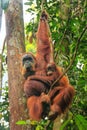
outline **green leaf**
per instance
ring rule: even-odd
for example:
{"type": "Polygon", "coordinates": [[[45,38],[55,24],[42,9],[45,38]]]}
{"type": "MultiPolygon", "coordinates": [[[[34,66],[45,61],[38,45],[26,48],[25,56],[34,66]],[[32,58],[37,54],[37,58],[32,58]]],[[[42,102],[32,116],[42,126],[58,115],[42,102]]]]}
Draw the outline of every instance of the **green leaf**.
{"type": "Polygon", "coordinates": [[[38,121],[35,121],[33,120],[29,123],[32,125],[37,125],[38,123],[38,121]]]}
{"type": "Polygon", "coordinates": [[[26,125],[27,124],[26,121],[21,120],[21,121],[16,122],[17,125],[26,125]]]}
{"type": "Polygon", "coordinates": [[[81,115],[77,115],[73,118],[75,118],[75,122],[79,130],[86,130],[87,128],[87,120],[85,120],[85,118],[81,115]]]}
{"type": "Polygon", "coordinates": [[[61,125],[60,130],[63,130],[67,125],[70,121],[70,120],[71,119],[67,120],[61,125]]]}
{"type": "Polygon", "coordinates": [[[40,125],[39,124],[36,128],[36,130],[44,130],[44,128],[40,125]]]}
{"type": "Polygon", "coordinates": [[[32,5],[34,3],[31,1],[23,3],[26,5],[32,5]]]}

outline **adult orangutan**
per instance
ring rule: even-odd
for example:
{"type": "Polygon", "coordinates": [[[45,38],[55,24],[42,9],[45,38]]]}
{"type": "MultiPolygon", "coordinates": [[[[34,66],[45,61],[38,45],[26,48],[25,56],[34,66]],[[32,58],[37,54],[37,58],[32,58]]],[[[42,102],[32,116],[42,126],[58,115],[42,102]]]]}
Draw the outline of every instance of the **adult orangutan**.
{"type": "Polygon", "coordinates": [[[22,59],[23,71],[22,71],[24,76],[26,76],[26,80],[24,84],[24,91],[27,97],[28,97],[27,104],[29,111],[29,115],[31,119],[36,120],[40,120],[44,115],[48,115],[47,114],[48,107],[46,107],[47,109],[45,113],[43,113],[43,108],[44,106],[48,106],[50,101],[50,99],[48,95],[46,93],[48,87],[49,90],[49,86],[50,87],[48,83],[40,80],[41,78],[37,80],[35,79],[31,79],[31,76],[32,74],[38,77],[39,76],[43,75],[46,76],[46,69],[45,71],[46,65],[47,65],[49,61],[50,63],[51,53],[51,48],[52,50],[49,37],[49,32],[47,22],[47,13],[46,15],[44,11],[41,16],[41,17],[37,33],[37,48],[36,59],[32,57],[34,56],[33,55],[29,56],[33,58],[28,58],[29,57],[25,55],[22,59]],[[29,69],[32,68],[31,70],[29,69]],[[31,104],[32,101],[32,106],[31,104]],[[33,69],[34,67],[34,71],[33,69]]]}
{"type": "MultiPolygon", "coordinates": [[[[38,29],[37,34],[37,47],[36,60],[31,60],[32,62],[31,64],[33,67],[30,67],[33,73],[29,74],[24,84],[24,90],[28,98],[27,101],[27,106],[29,110],[29,113],[30,119],[34,120],[38,120],[38,121],[43,118],[47,115],[49,111],[51,110],[53,113],[54,114],[49,117],[50,118],[54,116],[62,113],[68,108],[71,103],[74,94],[74,90],[73,88],[69,83],[68,78],[65,76],[62,77],[59,82],[57,82],[50,92],[49,91],[52,84],[62,73],[62,72],[59,66],[58,68],[53,61],[51,52],[52,54],[52,46],[50,41],[48,25],[47,24],[47,16],[45,12],[42,12],[38,29]],[[50,106],[50,110],[49,109],[49,104],[50,106]],[[44,107],[45,105],[45,109],[44,111],[44,107]],[[34,71],[33,70],[34,67],[34,71]],[[48,91],[49,93],[48,95],[48,91]]],[[[25,75],[28,71],[25,71],[25,75]]],[[[26,62],[22,65],[24,66],[26,62]]],[[[29,71],[29,68],[28,69],[29,71]]]]}

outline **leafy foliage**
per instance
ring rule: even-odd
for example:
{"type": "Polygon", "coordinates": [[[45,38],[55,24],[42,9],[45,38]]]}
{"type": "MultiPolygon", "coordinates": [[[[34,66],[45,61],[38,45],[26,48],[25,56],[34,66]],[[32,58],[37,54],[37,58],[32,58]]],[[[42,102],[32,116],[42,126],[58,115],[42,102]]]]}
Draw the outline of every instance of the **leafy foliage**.
{"type": "Polygon", "coordinates": [[[6,82],[5,86],[6,87],[2,89],[2,95],[0,101],[0,121],[1,119],[0,125],[0,129],[3,130],[9,130],[9,113],[8,104],[9,106],[8,97],[8,87],[6,82]]]}
{"type": "MultiPolygon", "coordinates": [[[[49,15],[49,24],[51,32],[51,36],[53,41],[54,51],[54,58],[56,63],[66,69],[70,64],[74,55],[75,49],[78,42],[79,41],[79,44],[76,50],[76,56],[74,60],[74,62],[71,67],[68,71],[67,73],[71,83],[75,88],[76,92],[72,106],[60,129],[61,130],[85,130],[87,126],[87,31],[84,32],[82,36],[81,35],[84,29],[87,25],[87,0],[60,0],[62,1],[56,0],[45,0],[45,4],[44,2],[43,4],[44,0],[28,0],[25,4],[29,7],[26,11],[32,15],[32,17],[29,23],[27,24],[26,29],[26,44],[25,42],[26,47],[26,51],[28,52],[30,51],[34,53],[36,52],[35,48],[36,46],[35,41],[36,43],[36,36],[37,28],[39,21],[39,19],[42,9],[46,9],[49,15]],[[80,38],[80,42],[79,39],[79,37],[80,38]]],[[[0,119],[6,121],[6,122],[2,124],[0,122],[0,129],[2,130],[6,130],[10,129],[4,124],[9,121],[8,116],[9,118],[8,105],[8,93],[7,84],[5,84],[5,87],[2,95],[3,99],[2,98],[3,102],[0,102],[0,119]]],[[[34,126],[35,126],[36,130],[43,130],[47,124],[49,122],[42,120],[44,121],[38,122],[34,122],[20,121],[16,123],[19,125],[25,125],[30,124],[34,126]]],[[[47,130],[51,130],[53,126],[53,124],[52,124],[48,126],[47,130]]],[[[5,62],[5,58],[3,55],[3,65],[5,62]]],[[[7,72],[4,66],[3,68],[3,72],[7,72]]],[[[6,7],[4,6],[6,9],[7,5],[6,3],[6,7]]]]}
{"type": "Polygon", "coordinates": [[[28,120],[25,121],[21,120],[19,121],[15,124],[20,125],[31,125],[33,129],[38,130],[42,130],[47,129],[48,130],[52,130],[53,123],[48,121],[49,120],[41,120],[40,122],[36,121],[28,120]]]}
{"type": "Polygon", "coordinates": [[[3,130],[9,130],[9,107],[8,92],[8,88],[7,75],[7,71],[6,56],[6,50],[5,48],[3,55],[1,55],[2,59],[2,80],[3,84],[2,82],[1,94],[2,94],[0,98],[0,129],[3,130]]]}

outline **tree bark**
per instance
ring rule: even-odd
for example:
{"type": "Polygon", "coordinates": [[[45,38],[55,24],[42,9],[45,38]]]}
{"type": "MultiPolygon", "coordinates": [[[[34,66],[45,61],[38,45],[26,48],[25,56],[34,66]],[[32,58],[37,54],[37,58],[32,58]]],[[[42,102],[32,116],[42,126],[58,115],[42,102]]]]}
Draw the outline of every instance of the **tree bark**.
{"type": "Polygon", "coordinates": [[[9,5],[6,11],[6,25],[7,43],[7,59],[8,69],[8,73],[9,95],[9,101],[10,119],[10,130],[27,130],[27,127],[22,125],[16,125],[16,122],[20,120],[26,120],[28,115],[26,111],[25,97],[23,95],[23,82],[24,80],[21,74],[20,70],[20,62],[19,55],[23,53],[25,51],[24,40],[24,33],[23,16],[23,9],[22,0],[10,0],[9,3],[9,5]]]}

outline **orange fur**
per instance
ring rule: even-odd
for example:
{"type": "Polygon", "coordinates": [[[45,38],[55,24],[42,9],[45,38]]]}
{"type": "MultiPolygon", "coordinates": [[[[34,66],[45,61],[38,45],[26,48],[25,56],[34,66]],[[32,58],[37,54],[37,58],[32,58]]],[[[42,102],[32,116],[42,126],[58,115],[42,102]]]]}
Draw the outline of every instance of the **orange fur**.
{"type": "Polygon", "coordinates": [[[40,21],[38,28],[37,35],[37,50],[36,57],[38,66],[38,70],[44,70],[47,64],[48,63],[49,63],[52,57],[51,58],[52,48],[51,50],[52,46],[52,45],[50,41],[49,30],[47,20],[47,13],[46,15],[44,11],[41,16],[40,21]]]}
{"type": "Polygon", "coordinates": [[[30,96],[32,97],[28,98],[27,102],[27,106],[29,110],[29,115],[31,120],[35,120],[40,121],[43,113],[42,114],[43,110],[43,103],[45,102],[49,104],[50,100],[49,96],[43,93],[38,97],[36,96],[30,96]]]}
{"type": "MultiPolygon", "coordinates": [[[[69,107],[71,103],[75,92],[73,87],[71,86],[69,82],[68,77],[64,76],[60,79],[60,81],[56,83],[56,84],[53,88],[48,95],[50,99],[50,109],[54,114],[53,113],[53,117],[56,112],[57,114],[55,115],[59,114],[58,115],[66,111],[67,108],[69,107]]],[[[45,91],[44,92],[48,93],[50,88],[52,84],[63,72],[60,70],[63,70],[59,68],[61,67],[55,67],[57,66],[53,63],[50,63],[50,66],[53,65],[51,66],[56,68],[52,70],[56,70],[52,72],[54,73],[51,73],[51,75],[47,76],[34,75],[29,78],[32,80],[34,80],[38,81],[38,80],[40,81],[36,83],[39,85],[40,88],[40,82],[42,83],[41,88],[44,87],[43,88],[45,87],[45,91]],[[45,86],[43,87],[43,85],[47,85],[45,86]]],[[[38,103],[34,103],[37,105],[38,105],[38,103]]],[[[33,103],[33,100],[32,101],[33,103]]]]}
{"type": "Polygon", "coordinates": [[[74,94],[74,89],[70,84],[68,78],[69,77],[64,76],[59,80],[61,81],[56,82],[55,86],[52,89],[48,95],[48,93],[53,82],[63,73],[61,68],[56,66],[54,62],[50,62],[54,60],[50,59],[52,58],[51,41],[50,43],[49,32],[47,22],[47,16],[44,16],[46,15],[42,13],[42,14],[39,25],[37,35],[37,48],[36,59],[36,63],[35,74],[28,77],[25,82],[24,85],[24,90],[28,98],[27,102],[27,106],[29,110],[29,113],[30,119],[39,121],[40,120],[42,119],[44,115],[48,114],[48,110],[46,113],[46,111],[48,107],[44,108],[44,106],[43,102],[50,105],[50,109],[53,113],[52,117],[55,113],[57,117],[57,115],[62,113],[68,108],[72,101],[74,94]],[[44,93],[44,94],[41,93],[45,92],[44,93]]]}

